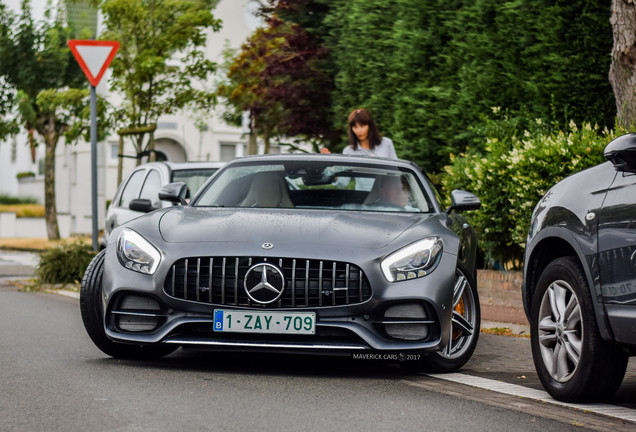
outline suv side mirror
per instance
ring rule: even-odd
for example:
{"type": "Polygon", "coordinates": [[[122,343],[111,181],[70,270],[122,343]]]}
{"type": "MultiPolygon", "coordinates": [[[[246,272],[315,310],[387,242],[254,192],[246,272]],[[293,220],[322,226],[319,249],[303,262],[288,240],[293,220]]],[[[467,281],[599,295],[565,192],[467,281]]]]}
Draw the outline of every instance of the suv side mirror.
{"type": "Polygon", "coordinates": [[[174,205],[180,204],[185,206],[187,203],[186,198],[188,194],[189,190],[185,182],[174,182],[166,185],[161,188],[158,194],[160,200],[170,202],[174,205]]]}
{"type": "Polygon", "coordinates": [[[620,136],[609,143],[604,150],[604,157],[608,160],[612,162],[617,171],[636,173],[636,134],[631,133],[620,136]]]}
{"type": "Polygon", "coordinates": [[[134,199],[130,201],[129,206],[130,210],[137,211],[145,213],[148,213],[157,209],[157,208],[153,207],[151,200],[147,199],[134,199]]]}
{"type": "Polygon", "coordinates": [[[451,200],[452,204],[446,210],[447,215],[453,210],[457,211],[461,211],[478,210],[481,206],[481,202],[479,198],[474,194],[470,192],[456,189],[451,192],[451,200]]]}

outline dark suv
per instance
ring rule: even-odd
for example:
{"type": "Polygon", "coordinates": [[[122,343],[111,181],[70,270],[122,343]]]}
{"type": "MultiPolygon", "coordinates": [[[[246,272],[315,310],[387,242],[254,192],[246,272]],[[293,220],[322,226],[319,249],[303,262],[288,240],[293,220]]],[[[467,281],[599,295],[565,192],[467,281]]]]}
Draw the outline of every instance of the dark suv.
{"type": "Polygon", "coordinates": [[[522,295],[525,311],[531,325],[531,345],[536,370],[545,389],[556,399],[567,401],[585,401],[606,399],[612,396],[621,384],[629,356],[636,354],[636,133],[618,137],[608,144],[604,152],[607,162],[570,176],[552,187],[536,206],[531,221],[525,254],[522,295]]]}

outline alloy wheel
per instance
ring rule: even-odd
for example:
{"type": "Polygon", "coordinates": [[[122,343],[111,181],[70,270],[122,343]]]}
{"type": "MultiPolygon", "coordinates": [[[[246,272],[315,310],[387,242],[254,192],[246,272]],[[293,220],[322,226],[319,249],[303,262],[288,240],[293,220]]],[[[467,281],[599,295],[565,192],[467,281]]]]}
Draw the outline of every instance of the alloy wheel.
{"type": "Polygon", "coordinates": [[[459,268],[456,273],[456,277],[453,294],[453,303],[452,324],[450,330],[450,338],[449,342],[443,349],[438,352],[442,357],[449,359],[454,359],[462,356],[467,349],[471,346],[471,341],[475,336],[475,332],[479,332],[476,308],[477,310],[475,295],[469,281],[459,268]]]}

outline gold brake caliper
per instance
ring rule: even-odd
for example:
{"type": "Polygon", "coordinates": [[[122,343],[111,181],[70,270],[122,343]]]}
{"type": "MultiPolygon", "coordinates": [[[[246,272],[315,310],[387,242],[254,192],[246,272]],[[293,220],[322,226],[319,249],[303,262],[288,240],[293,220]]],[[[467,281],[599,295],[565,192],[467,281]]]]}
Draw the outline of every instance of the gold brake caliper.
{"type": "MultiPolygon", "coordinates": [[[[453,310],[459,314],[459,315],[464,316],[465,310],[463,297],[462,297],[453,310]]],[[[457,340],[461,335],[461,330],[457,329],[453,329],[453,334],[452,338],[453,340],[457,340]]]]}

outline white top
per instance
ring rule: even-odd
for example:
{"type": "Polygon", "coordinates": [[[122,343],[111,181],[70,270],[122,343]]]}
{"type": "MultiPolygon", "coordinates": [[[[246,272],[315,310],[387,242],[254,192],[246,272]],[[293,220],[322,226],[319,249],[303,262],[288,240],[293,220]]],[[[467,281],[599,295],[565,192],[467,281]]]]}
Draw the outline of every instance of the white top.
{"type": "Polygon", "coordinates": [[[397,159],[397,157],[392,140],[386,137],[382,137],[381,143],[373,149],[368,149],[362,148],[359,144],[357,149],[355,150],[349,145],[343,149],[343,154],[356,155],[361,155],[381,157],[388,158],[397,159]]]}

